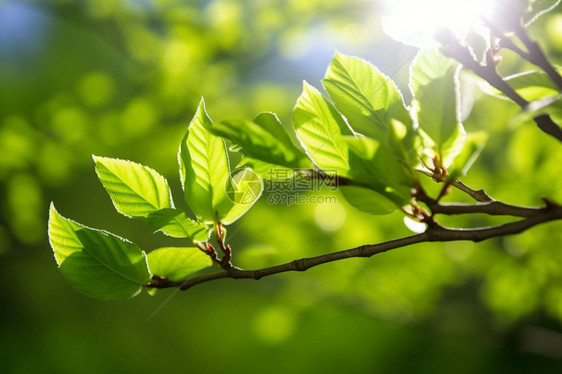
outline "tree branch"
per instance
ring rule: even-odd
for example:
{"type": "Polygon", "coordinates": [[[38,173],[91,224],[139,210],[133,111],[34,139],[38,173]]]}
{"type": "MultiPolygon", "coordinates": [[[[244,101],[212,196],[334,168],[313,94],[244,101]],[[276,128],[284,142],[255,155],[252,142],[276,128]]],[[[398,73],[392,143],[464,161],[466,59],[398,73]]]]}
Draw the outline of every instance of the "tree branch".
{"type": "Polygon", "coordinates": [[[498,201],[491,201],[474,204],[467,204],[432,203],[426,203],[432,212],[432,213],[436,214],[455,215],[481,213],[491,215],[509,216],[527,218],[532,217],[541,211],[543,208],[531,207],[525,207],[508,204],[498,201]]]}
{"type": "MultiPolygon", "coordinates": [[[[418,201],[425,203],[433,214],[457,215],[464,214],[472,214],[479,213],[491,215],[497,215],[530,218],[542,212],[545,208],[518,206],[491,199],[483,190],[479,190],[491,200],[474,204],[454,203],[441,203],[438,199],[434,199],[428,196],[422,188],[415,191],[414,198],[418,201]]],[[[548,208],[551,203],[545,200],[548,208]]],[[[464,186],[472,191],[468,186],[464,186]]]]}
{"type": "MultiPolygon", "coordinates": [[[[519,26],[515,31],[516,36],[518,37],[527,49],[529,53],[526,53],[526,60],[541,68],[551,79],[558,87],[562,91],[562,77],[554,67],[549,61],[537,42],[531,39],[526,30],[523,26],[519,26]]],[[[525,58],[525,56],[521,57],[525,58]]]]}
{"type": "MultiPolygon", "coordinates": [[[[525,219],[518,221],[496,226],[465,229],[447,228],[434,223],[423,233],[414,235],[377,244],[360,246],[355,248],[297,260],[271,267],[255,270],[245,270],[235,267],[223,271],[194,278],[181,282],[155,282],[146,286],[150,288],[157,288],[178,287],[182,290],[186,290],[196,285],[223,278],[242,279],[258,279],[275,274],[294,271],[301,272],[322,264],[357,257],[368,257],[394,249],[424,242],[433,242],[470,241],[479,242],[490,238],[520,233],[532,227],[545,222],[562,219],[562,206],[546,201],[546,207],[540,208],[532,208],[514,207],[510,205],[501,203],[476,204],[479,210],[499,211],[506,210],[512,210],[520,214],[529,215],[525,219]]],[[[453,209],[460,209],[459,205],[453,209]]],[[[467,209],[474,209],[469,207],[463,207],[467,209]]],[[[446,210],[454,208],[442,208],[446,210]]]]}
{"type": "MultiPolygon", "coordinates": [[[[468,46],[462,44],[452,36],[444,35],[440,40],[446,47],[442,50],[443,54],[458,61],[466,68],[472,71],[491,85],[503,93],[523,109],[527,108],[529,102],[522,97],[501,77],[496,68],[499,61],[493,50],[489,50],[486,55],[486,63],[482,64],[475,59],[468,46]]],[[[540,129],[547,134],[552,136],[562,142],[562,130],[552,119],[549,115],[544,114],[536,117],[534,119],[540,129]]],[[[536,46],[536,48],[544,58],[546,64],[543,68],[552,67],[538,46],[533,42],[536,46]]],[[[552,72],[546,71],[551,77],[552,72]]],[[[555,75],[559,75],[555,70],[555,75]]],[[[558,80],[555,81],[558,85],[558,80]]]]}

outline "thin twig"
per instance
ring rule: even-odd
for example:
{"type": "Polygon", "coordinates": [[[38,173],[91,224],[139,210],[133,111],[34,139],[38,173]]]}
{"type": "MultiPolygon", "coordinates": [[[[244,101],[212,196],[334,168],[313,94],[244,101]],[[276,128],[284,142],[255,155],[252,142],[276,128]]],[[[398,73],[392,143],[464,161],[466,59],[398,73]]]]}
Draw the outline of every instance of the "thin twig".
{"type": "MultiPolygon", "coordinates": [[[[483,213],[482,214],[507,216],[527,218],[531,217],[541,212],[544,208],[518,206],[491,199],[483,190],[479,191],[491,200],[484,202],[479,202],[475,204],[453,203],[441,203],[440,200],[441,195],[436,199],[429,197],[422,188],[417,188],[412,190],[413,196],[416,201],[425,203],[433,215],[438,214],[453,215],[483,213]]],[[[473,193],[477,191],[475,191],[464,185],[463,186],[473,193]]],[[[545,201],[548,209],[550,201],[545,201]]],[[[451,182],[447,182],[447,187],[451,182]]]]}
{"type": "Polygon", "coordinates": [[[475,200],[479,202],[487,202],[496,201],[488,195],[483,189],[477,190],[475,190],[469,187],[460,181],[456,180],[450,182],[450,185],[466,193],[470,196],[475,200]]]}
{"type": "MultiPolygon", "coordinates": [[[[454,187],[465,193],[471,197],[478,202],[490,202],[495,200],[488,195],[483,189],[478,190],[474,190],[458,180],[451,180],[453,181],[448,181],[449,185],[454,187]]],[[[432,178],[437,182],[445,182],[440,179],[435,177],[435,174],[427,170],[423,169],[414,169],[423,174],[432,178]]]]}

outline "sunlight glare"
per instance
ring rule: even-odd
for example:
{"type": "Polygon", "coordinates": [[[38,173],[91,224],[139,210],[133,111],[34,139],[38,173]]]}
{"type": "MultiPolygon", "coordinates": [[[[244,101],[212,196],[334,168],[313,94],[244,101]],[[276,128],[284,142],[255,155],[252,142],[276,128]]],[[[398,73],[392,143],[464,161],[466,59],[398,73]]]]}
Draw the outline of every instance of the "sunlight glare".
{"type": "Polygon", "coordinates": [[[481,24],[480,18],[491,13],[494,1],[490,0],[383,0],[385,16],[383,18],[383,26],[386,33],[397,40],[418,46],[434,43],[433,39],[438,29],[448,28],[459,38],[463,38],[470,29],[478,28],[481,24]]]}

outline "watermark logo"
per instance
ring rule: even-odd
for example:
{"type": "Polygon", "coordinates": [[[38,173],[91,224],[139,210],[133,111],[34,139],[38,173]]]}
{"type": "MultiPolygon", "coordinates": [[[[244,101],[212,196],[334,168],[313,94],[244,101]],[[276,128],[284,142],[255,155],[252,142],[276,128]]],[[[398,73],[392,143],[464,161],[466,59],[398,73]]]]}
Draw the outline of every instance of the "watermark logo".
{"type": "Polygon", "coordinates": [[[244,205],[250,205],[259,198],[262,192],[263,185],[260,176],[248,168],[245,168],[234,172],[231,176],[229,185],[227,187],[227,196],[233,203],[244,205]]]}
{"type": "Polygon", "coordinates": [[[269,194],[266,201],[271,205],[286,205],[288,206],[298,204],[331,204],[336,203],[336,196],[331,195],[305,194],[308,192],[318,192],[322,190],[335,191],[337,188],[337,172],[334,170],[325,170],[321,173],[316,170],[294,170],[286,168],[271,168],[268,172],[268,177],[265,182],[265,191],[269,194]]]}
{"type": "Polygon", "coordinates": [[[295,170],[287,168],[272,168],[268,170],[267,177],[263,182],[261,177],[250,168],[245,168],[234,171],[226,187],[227,196],[232,202],[242,205],[252,205],[261,195],[263,191],[267,193],[267,204],[274,205],[318,204],[333,204],[337,202],[335,195],[326,195],[325,191],[336,191],[337,171],[327,170],[320,172],[316,170],[295,170]],[[310,195],[309,192],[317,192],[310,195]]]}

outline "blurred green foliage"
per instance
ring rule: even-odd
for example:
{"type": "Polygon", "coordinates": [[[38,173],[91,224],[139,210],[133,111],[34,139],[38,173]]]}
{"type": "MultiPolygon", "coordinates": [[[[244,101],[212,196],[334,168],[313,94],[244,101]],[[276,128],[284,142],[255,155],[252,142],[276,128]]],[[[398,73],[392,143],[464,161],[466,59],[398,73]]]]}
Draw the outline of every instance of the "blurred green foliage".
{"type": "MultiPolygon", "coordinates": [[[[0,277],[2,288],[0,371],[8,373],[169,372],[423,372],[555,372],[562,368],[562,242],[560,223],[549,223],[517,236],[474,243],[423,244],[364,259],[328,264],[301,274],[283,274],[256,282],[225,280],[181,292],[167,290],[125,302],[102,302],[81,296],[58,273],[46,237],[48,202],[55,200],[60,211],[90,226],[107,229],[131,239],[147,250],[163,246],[183,246],[182,241],[151,234],[147,226],[118,215],[95,175],[91,154],[136,160],[166,175],[178,202],[182,192],[177,179],[176,149],[201,95],[214,119],[251,118],[260,111],[274,111],[288,125],[303,78],[317,86],[335,50],[367,58],[396,81],[406,96],[407,63],[416,51],[383,37],[377,1],[309,0],[202,0],[189,2],[144,0],[26,1],[0,1],[0,277]]],[[[268,205],[264,198],[229,230],[235,265],[251,269],[407,235],[399,214],[377,218],[357,211],[336,194],[337,204],[268,205]]],[[[514,104],[480,94],[478,86],[467,83],[465,89],[475,91],[474,109],[464,125],[469,132],[483,130],[491,134],[485,150],[464,181],[505,202],[538,206],[543,195],[562,202],[562,148],[530,124],[509,126],[518,109],[514,104]]],[[[556,63],[562,61],[562,14],[555,13],[540,20],[530,29],[556,63]]],[[[506,52],[499,68],[504,76],[532,68],[506,52]]],[[[442,224],[477,226],[502,222],[490,217],[464,218],[446,217],[442,224]]],[[[466,197],[453,193],[451,200],[461,201],[466,197]]],[[[430,181],[428,190],[439,188],[430,181]]]]}

